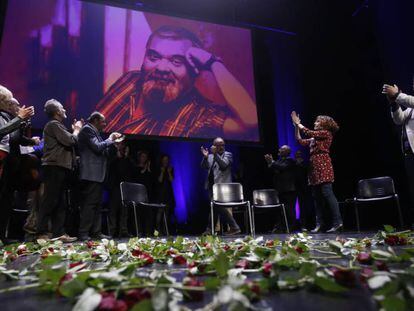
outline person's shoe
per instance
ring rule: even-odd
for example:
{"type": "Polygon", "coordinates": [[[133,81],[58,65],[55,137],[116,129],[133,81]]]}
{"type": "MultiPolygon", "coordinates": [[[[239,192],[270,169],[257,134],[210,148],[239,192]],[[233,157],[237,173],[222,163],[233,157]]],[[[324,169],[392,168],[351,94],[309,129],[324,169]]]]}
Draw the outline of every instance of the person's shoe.
{"type": "Polygon", "coordinates": [[[72,237],[67,234],[64,234],[60,236],[55,239],[62,241],[64,243],[71,243],[77,240],[77,237],[72,237]]]}
{"type": "Polygon", "coordinates": [[[329,233],[333,233],[338,232],[343,230],[343,225],[342,223],[334,226],[330,229],[325,232],[329,233]]]}
{"type": "Polygon", "coordinates": [[[96,240],[107,239],[112,239],[112,236],[101,234],[103,233],[101,233],[97,234],[91,235],[91,238],[96,240]]]}
{"type": "Polygon", "coordinates": [[[79,235],[78,237],[78,241],[87,241],[91,240],[91,237],[87,235],[79,235]]]}
{"type": "Polygon", "coordinates": [[[210,229],[206,229],[202,234],[202,236],[205,236],[212,235],[212,234],[210,229]]]}
{"type": "Polygon", "coordinates": [[[241,232],[240,228],[232,228],[230,229],[226,232],[223,234],[226,236],[231,236],[236,235],[240,233],[241,233],[241,232]]]}
{"type": "Polygon", "coordinates": [[[15,239],[4,238],[0,240],[2,241],[3,245],[8,245],[13,244],[21,242],[20,241],[16,239],[15,239]]]}
{"type": "Polygon", "coordinates": [[[322,226],[318,225],[313,229],[312,228],[311,233],[320,233],[321,231],[321,227],[322,226]]]}
{"type": "Polygon", "coordinates": [[[50,235],[48,234],[41,234],[37,236],[36,239],[37,240],[43,240],[47,241],[50,240],[50,235]]]}
{"type": "Polygon", "coordinates": [[[121,233],[120,233],[118,237],[121,238],[132,238],[133,236],[127,232],[123,232],[121,233]]]}

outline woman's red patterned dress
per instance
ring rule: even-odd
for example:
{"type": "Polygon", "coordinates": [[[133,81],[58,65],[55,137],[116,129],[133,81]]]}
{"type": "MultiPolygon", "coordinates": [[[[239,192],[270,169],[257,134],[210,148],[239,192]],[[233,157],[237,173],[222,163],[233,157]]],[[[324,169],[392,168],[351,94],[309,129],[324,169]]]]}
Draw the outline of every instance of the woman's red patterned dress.
{"type": "Polygon", "coordinates": [[[308,178],[308,183],[313,186],[325,183],[334,183],[334,173],[332,164],[330,156],[330,147],[332,143],[333,137],[332,132],[325,130],[310,130],[305,127],[301,129],[301,130],[307,138],[305,139],[299,139],[298,141],[301,145],[310,147],[310,164],[308,178]]]}

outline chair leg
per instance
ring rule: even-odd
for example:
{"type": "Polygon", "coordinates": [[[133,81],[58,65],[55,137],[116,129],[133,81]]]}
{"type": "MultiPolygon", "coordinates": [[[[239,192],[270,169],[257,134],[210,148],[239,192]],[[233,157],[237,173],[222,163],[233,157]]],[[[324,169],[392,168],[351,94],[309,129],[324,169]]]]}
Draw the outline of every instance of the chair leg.
{"type": "Polygon", "coordinates": [[[163,213],[164,222],[166,233],[166,235],[169,236],[168,223],[167,224],[166,212],[164,208],[163,213]]]}
{"type": "Polygon", "coordinates": [[[286,227],[287,233],[290,233],[289,225],[287,219],[285,208],[285,206],[286,205],[282,204],[282,210],[283,214],[286,227]]]}
{"type": "Polygon", "coordinates": [[[8,238],[9,232],[9,228],[10,224],[11,214],[8,218],[5,231],[5,238],[8,238]]]}
{"type": "Polygon", "coordinates": [[[107,211],[106,215],[106,219],[107,233],[109,237],[111,235],[109,223],[109,214],[107,211]]]}
{"type": "Polygon", "coordinates": [[[400,225],[401,229],[402,229],[404,225],[403,220],[402,214],[400,206],[399,199],[398,195],[395,195],[395,197],[397,208],[399,220],[400,225]]]}
{"type": "Polygon", "coordinates": [[[247,201],[247,205],[249,218],[250,230],[251,236],[255,236],[253,224],[252,217],[252,215],[250,203],[251,202],[247,201]]]}
{"type": "Polygon", "coordinates": [[[214,203],[212,202],[210,202],[211,208],[211,234],[214,235],[214,203]]]}
{"type": "Polygon", "coordinates": [[[136,234],[137,238],[139,236],[138,225],[137,213],[136,209],[136,205],[134,203],[133,206],[134,214],[135,224],[136,234]]]}
{"type": "Polygon", "coordinates": [[[255,229],[255,218],[254,205],[251,205],[252,222],[253,226],[253,230],[254,236],[256,232],[255,229]]]}
{"type": "Polygon", "coordinates": [[[360,221],[358,209],[357,203],[358,202],[354,201],[354,207],[356,219],[357,227],[358,234],[360,231],[360,221]]]}

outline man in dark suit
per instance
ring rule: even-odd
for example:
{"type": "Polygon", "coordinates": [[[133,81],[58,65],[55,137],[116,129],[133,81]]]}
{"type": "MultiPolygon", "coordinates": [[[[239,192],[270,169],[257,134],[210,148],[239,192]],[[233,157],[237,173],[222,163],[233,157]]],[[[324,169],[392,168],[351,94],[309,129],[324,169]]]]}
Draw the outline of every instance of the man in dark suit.
{"type": "Polygon", "coordinates": [[[107,170],[107,159],[109,155],[109,148],[114,144],[115,140],[119,139],[122,135],[118,133],[114,133],[110,134],[109,138],[105,140],[101,137],[100,133],[106,126],[105,116],[98,112],[93,112],[88,119],[88,123],[83,126],[78,137],[78,144],[80,156],[80,169],[81,191],[82,201],[80,215],[79,240],[88,240],[92,238],[98,239],[107,237],[101,234],[101,207],[103,191],[103,183],[105,179],[107,170]]]}
{"type": "MultiPolygon", "coordinates": [[[[212,198],[212,192],[213,184],[218,183],[228,183],[232,182],[232,178],[231,167],[233,159],[232,157],[232,153],[225,151],[225,141],[219,137],[215,139],[211,148],[211,155],[209,151],[203,147],[200,148],[203,155],[201,166],[208,170],[208,176],[205,185],[209,192],[210,198],[212,198]]],[[[216,218],[217,218],[219,213],[224,222],[230,226],[230,230],[225,234],[232,235],[237,234],[241,232],[239,227],[228,209],[222,208],[216,208],[215,218],[216,218]]],[[[205,234],[210,233],[209,229],[207,228],[205,234]]],[[[214,224],[218,221],[215,219],[214,224]]]]}
{"type": "Polygon", "coordinates": [[[272,154],[266,154],[265,159],[269,167],[273,172],[274,182],[274,186],[278,193],[279,197],[281,203],[285,204],[286,212],[290,229],[297,229],[297,224],[295,210],[295,206],[297,194],[296,191],[296,165],[295,160],[290,157],[291,151],[290,146],[284,145],[279,148],[278,152],[279,158],[274,161],[272,154]]]}

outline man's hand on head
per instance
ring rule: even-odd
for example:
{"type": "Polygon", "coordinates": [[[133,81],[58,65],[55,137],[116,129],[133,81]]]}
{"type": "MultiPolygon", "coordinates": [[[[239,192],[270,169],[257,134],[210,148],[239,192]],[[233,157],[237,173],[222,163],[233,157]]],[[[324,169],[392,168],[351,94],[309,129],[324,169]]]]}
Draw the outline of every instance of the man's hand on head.
{"type": "Polygon", "coordinates": [[[195,47],[192,47],[187,50],[186,54],[186,58],[188,62],[193,68],[197,74],[198,74],[201,68],[209,61],[212,56],[212,54],[211,53],[199,48],[195,47]]]}

